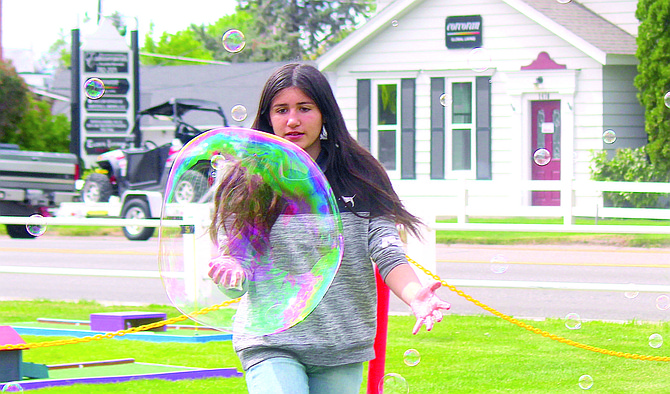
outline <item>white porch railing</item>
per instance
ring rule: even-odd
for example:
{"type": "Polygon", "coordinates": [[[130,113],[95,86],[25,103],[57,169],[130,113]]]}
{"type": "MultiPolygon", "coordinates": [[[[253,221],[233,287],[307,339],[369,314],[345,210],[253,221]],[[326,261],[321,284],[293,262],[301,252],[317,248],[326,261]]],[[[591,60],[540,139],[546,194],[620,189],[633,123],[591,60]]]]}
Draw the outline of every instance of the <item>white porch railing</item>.
{"type": "Polygon", "coordinates": [[[602,206],[602,192],[670,193],[670,183],[634,182],[569,181],[517,181],[455,180],[398,180],[393,182],[396,192],[410,208],[415,210],[425,219],[432,217],[456,217],[458,223],[467,223],[470,217],[545,217],[562,218],[565,225],[573,224],[576,217],[661,219],[670,219],[670,209],[611,208],[602,206]],[[530,196],[532,191],[560,191],[560,206],[532,206],[530,196]],[[579,201],[598,201],[594,204],[586,204],[579,201]]]}

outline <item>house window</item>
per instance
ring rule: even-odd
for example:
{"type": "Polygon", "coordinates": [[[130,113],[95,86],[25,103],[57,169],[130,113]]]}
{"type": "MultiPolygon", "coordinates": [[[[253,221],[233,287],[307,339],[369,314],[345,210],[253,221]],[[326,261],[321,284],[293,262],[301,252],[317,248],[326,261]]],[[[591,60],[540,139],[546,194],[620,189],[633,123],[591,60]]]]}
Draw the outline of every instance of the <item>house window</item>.
{"type": "Polygon", "coordinates": [[[399,111],[399,81],[378,81],[372,91],[373,117],[374,121],[372,126],[374,131],[371,137],[371,146],[373,155],[377,158],[389,173],[390,176],[397,175],[392,173],[399,171],[399,154],[398,143],[400,135],[399,124],[400,126],[399,111]]]}
{"type": "Polygon", "coordinates": [[[452,101],[451,106],[446,109],[452,113],[446,115],[449,120],[450,148],[451,153],[450,168],[453,175],[469,177],[475,175],[470,173],[474,168],[473,158],[475,157],[475,128],[474,119],[476,119],[474,100],[474,83],[470,80],[462,81],[451,81],[450,86],[452,101]]]}

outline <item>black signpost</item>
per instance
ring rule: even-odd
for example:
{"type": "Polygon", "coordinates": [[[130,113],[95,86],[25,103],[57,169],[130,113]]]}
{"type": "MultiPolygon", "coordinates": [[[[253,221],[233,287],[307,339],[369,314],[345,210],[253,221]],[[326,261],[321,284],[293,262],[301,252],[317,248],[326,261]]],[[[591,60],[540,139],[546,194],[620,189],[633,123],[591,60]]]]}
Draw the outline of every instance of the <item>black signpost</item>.
{"type": "Polygon", "coordinates": [[[113,149],[123,149],[133,147],[135,137],[131,134],[136,108],[136,96],[134,86],[136,67],[135,56],[128,44],[108,19],[102,18],[97,30],[85,39],[80,48],[79,63],[80,80],[78,88],[81,97],[80,112],[80,139],[82,158],[87,166],[92,166],[97,155],[113,149]],[[98,78],[104,86],[104,93],[100,96],[87,97],[84,82],[91,78],[98,78]]]}

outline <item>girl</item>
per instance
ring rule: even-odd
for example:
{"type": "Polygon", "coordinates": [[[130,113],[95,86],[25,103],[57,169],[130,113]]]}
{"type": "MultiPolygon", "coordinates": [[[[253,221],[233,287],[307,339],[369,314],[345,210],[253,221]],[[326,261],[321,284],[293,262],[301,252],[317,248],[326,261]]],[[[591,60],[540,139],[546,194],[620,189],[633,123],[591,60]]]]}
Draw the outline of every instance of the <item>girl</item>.
{"type": "MultiPolygon", "coordinates": [[[[376,357],[373,348],[376,330],[376,291],[375,272],[371,260],[377,265],[385,282],[396,295],[410,306],[417,319],[412,333],[417,333],[423,324],[429,332],[435,323],[442,320],[442,310],[449,309],[450,305],[433,294],[441,283],[422,286],[406,259],[396,224],[418,236],[420,221],[406,210],[394,190],[385,170],[375,158],[352,138],[348,131],[328,81],[322,73],[310,65],[294,63],[281,67],[271,75],[264,86],[253,128],[273,134],[292,142],[307,152],[322,169],[337,199],[343,225],[344,243],[342,262],[333,282],[318,306],[301,322],[282,332],[266,336],[234,335],[233,344],[244,368],[249,393],[359,394],[363,376],[363,363],[376,357]]],[[[228,255],[212,260],[210,275],[215,282],[225,288],[239,287],[248,273],[228,255]]]]}

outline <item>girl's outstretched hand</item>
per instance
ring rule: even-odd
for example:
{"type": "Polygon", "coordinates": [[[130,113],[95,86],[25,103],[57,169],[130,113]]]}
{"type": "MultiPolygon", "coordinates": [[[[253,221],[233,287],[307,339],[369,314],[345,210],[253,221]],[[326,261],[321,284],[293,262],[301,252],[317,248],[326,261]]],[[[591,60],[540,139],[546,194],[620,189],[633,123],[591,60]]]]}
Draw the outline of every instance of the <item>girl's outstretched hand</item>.
{"type": "Polygon", "coordinates": [[[413,334],[417,334],[424,323],[427,331],[431,331],[432,328],[435,322],[440,322],[443,317],[442,310],[446,310],[450,309],[450,304],[440,299],[435,295],[435,291],[443,285],[437,281],[428,285],[419,290],[414,299],[410,304],[410,307],[417,320],[412,332],[413,334]]]}
{"type": "Polygon", "coordinates": [[[246,279],[246,275],[244,270],[240,263],[234,258],[228,255],[223,255],[211,260],[209,263],[210,270],[208,273],[209,277],[218,285],[228,289],[243,290],[243,283],[246,279]]]}

